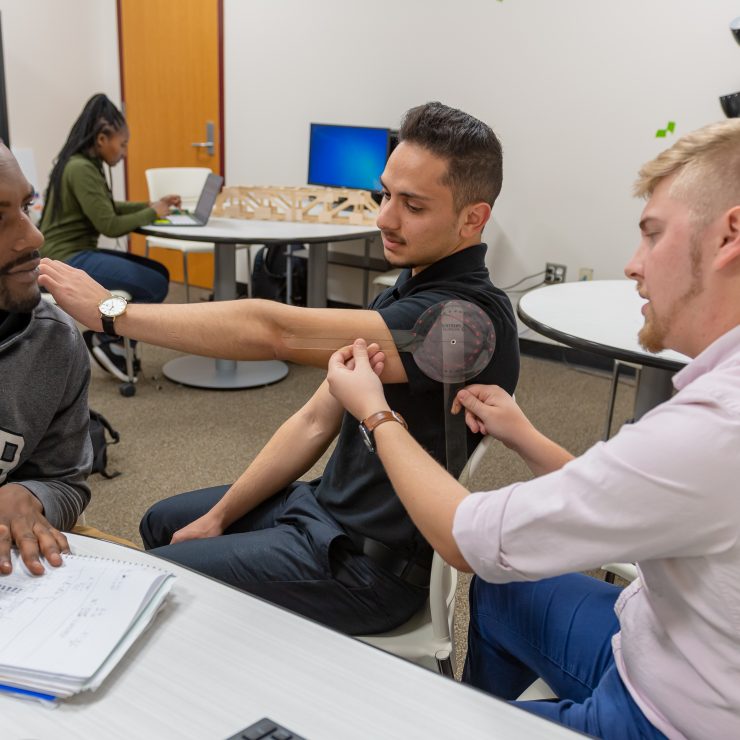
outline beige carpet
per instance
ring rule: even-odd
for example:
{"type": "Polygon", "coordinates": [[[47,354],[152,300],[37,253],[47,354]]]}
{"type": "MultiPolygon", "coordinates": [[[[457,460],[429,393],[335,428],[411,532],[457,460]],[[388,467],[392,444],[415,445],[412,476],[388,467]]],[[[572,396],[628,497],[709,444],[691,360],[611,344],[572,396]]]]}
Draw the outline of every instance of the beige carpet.
{"type": "MultiPolygon", "coordinates": [[[[161,498],[201,487],[231,482],[241,473],[277,427],[309,398],[325,376],[322,370],[291,365],[287,379],[270,386],[240,391],[206,391],[178,386],[162,377],[161,366],[179,354],[147,345],[143,347],[143,373],[133,398],[123,398],[118,391],[118,382],[94,366],[89,405],[106,416],[121,435],[121,443],[109,448],[109,467],[123,474],[109,481],[95,474],[90,480],[94,498],[87,511],[87,524],[139,543],[138,522],[147,507],[161,498]]],[[[610,380],[606,375],[553,362],[524,357],[516,399],[538,428],[574,453],[579,455],[602,437],[610,380]]],[[[491,489],[530,477],[525,465],[498,442],[483,462],[472,483],[473,490],[491,489]]],[[[458,660],[464,655],[467,616],[466,579],[461,577],[456,644],[458,660]]],[[[629,383],[622,383],[618,394],[614,430],[630,415],[635,392],[629,383]]],[[[181,286],[173,286],[171,300],[182,300],[181,286]]],[[[324,458],[308,475],[319,474],[325,462],[324,458]]]]}

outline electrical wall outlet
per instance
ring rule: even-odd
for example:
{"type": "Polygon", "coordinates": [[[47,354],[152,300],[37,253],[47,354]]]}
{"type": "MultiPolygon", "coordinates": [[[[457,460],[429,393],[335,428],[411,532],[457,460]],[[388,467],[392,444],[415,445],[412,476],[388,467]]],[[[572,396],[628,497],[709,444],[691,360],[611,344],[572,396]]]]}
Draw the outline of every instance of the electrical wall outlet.
{"type": "Polygon", "coordinates": [[[566,270],[566,265],[551,263],[546,263],[544,283],[548,284],[565,282],[566,270]]]}
{"type": "Polygon", "coordinates": [[[578,281],[588,281],[593,280],[593,274],[594,272],[592,268],[579,268],[578,281]]]}

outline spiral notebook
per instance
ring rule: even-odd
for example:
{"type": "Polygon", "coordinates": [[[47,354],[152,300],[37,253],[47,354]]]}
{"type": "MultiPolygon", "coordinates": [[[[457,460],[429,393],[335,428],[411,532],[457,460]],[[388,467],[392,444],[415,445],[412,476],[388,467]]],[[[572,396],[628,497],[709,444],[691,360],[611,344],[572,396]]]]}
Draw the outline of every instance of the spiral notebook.
{"type": "Polygon", "coordinates": [[[26,569],[17,553],[12,551],[13,573],[0,577],[0,692],[48,701],[69,697],[82,691],[97,689],[129,648],[149,625],[171,589],[175,575],[154,565],[82,555],[64,555],[64,564],[57,568],[46,565],[46,574],[34,577],[26,569]]]}

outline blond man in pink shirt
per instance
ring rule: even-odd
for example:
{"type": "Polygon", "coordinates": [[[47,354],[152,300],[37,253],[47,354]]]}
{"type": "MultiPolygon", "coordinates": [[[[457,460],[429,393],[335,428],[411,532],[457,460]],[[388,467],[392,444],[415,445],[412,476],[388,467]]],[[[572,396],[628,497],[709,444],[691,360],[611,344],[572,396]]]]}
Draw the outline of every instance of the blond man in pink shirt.
{"type": "MultiPolygon", "coordinates": [[[[674,377],[675,396],[577,459],[538,432],[508,395],[496,386],[471,386],[456,397],[472,429],[494,435],[521,455],[537,477],[496,491],[469,494],[426,455],[400,424],[384,423],[374,428],[375,445],[400,499],[432,546],[457,568],[478,574],[471,586],[471,622],[464,680],[511,701],[539,674],[559,696],[558,702],[523,702],[525,709],[601,738],[740,738],[740,181],[740,119],[710,125],[686,136],[641,169],[635,192],[648,200],[640,221],[641,241],[625,272],[645,300],[640,341],[647,350],[675,349],[694,359],[674,377]],[[624,590],[576,573],[611,561],[637,561],[640,577],[624,590]]],[[[382,368],[382,354],[368,361],[363,340],[335,354],[329,364],[330,390],[358,420],[389,408],[374,370],[382,368]]]]}

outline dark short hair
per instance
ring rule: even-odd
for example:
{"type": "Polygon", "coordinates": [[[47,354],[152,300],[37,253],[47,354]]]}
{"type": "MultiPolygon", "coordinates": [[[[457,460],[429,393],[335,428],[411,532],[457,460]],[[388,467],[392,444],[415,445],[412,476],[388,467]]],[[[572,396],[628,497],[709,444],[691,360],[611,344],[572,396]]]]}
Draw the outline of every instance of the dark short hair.
{"type": "Polygon", "coordinates": [[[444,183],[451,189],[455,206],[458,211],[468,204],[483,201],[493,205],[500,192],[502,184],[502,150],[500,142],[491,128],[483,122],[464,112],[437,102],[430,102],[411,109],[404,115],[399,132],[399,140],[415,144],[448,161],[448,170],[444,183]]]}

